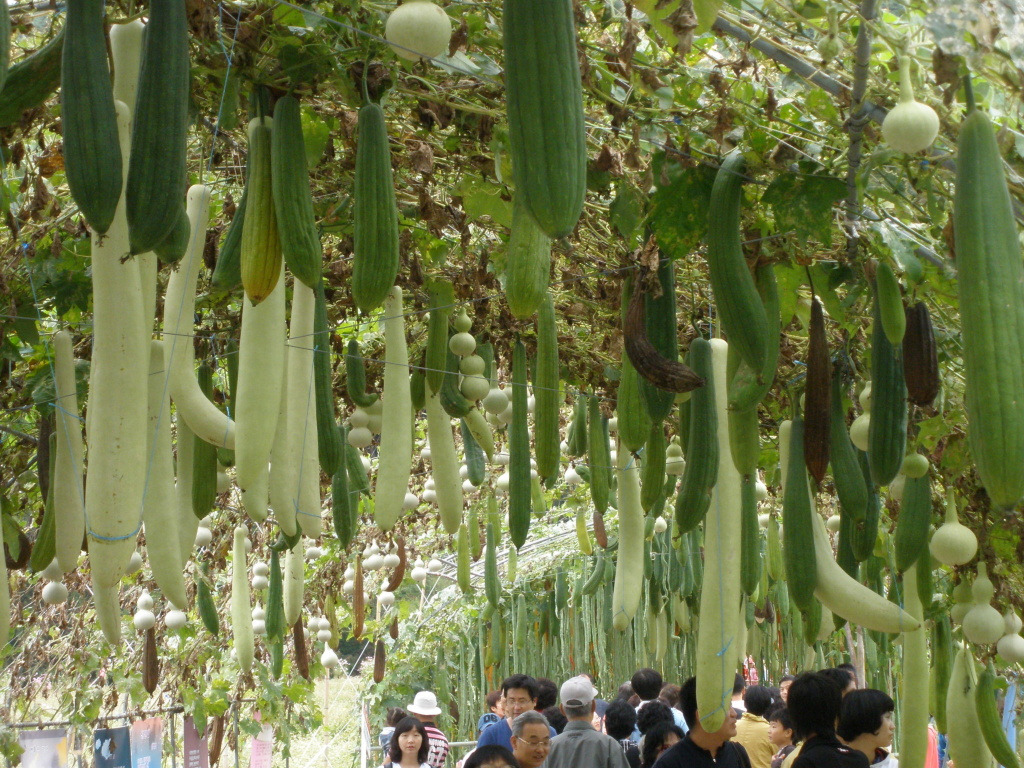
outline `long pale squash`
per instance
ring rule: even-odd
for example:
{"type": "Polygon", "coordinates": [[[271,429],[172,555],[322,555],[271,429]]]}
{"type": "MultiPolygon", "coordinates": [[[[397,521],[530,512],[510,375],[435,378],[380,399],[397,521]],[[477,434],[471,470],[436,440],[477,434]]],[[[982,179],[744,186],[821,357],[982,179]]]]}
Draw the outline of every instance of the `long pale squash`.
{"type": "Polygon", "coordinates": [[[70,191],[91,229],[101,235],[105,233],[113,219],[122,188],[122,160],[118,147],[116,114],[107,61],[106,36],[104,26],[105,0],[71,0],[67,6],[61,82],[61,122],[64,145],[65,174],[70,191]]]}
{"type": "Polygon", "coordinates": [[[570,235],[583,209],[586,187],[586,141],[580,70],[577,55],[573,8],[570,0],[505,0],[503,7],[503,36],[505,52],[505,80],[510,141],[516,192],[536,221],[549,237],[557,238],[570,235]]]}
{"type": "Polygon", "coordinates": [[[551,241],[526,208],[521,195],[514,196],[510,238],[507,245],[504,289],[509,310],[516,318],[527,319],[537,311],[548,291],[551,262],[551,241]]]}
{"type": "Polygon", "coordinates": [[[558,338],[553,300],[547,293],[540,304],[537,321],[537,348],[534,381],[535,408],[534,413],[534,447],[538,473],[543,480],[553,479],[559,468],[560,443],[559,426],[559,371],[558,338]]]}
{"type": "Polygon", "coordinates": [[[246,553],[245,540],[247,536],[247,529],[243,526],[239,526],[234,529],[232,563],[232,588],[230,600],[231,626],[236,660],[243,671],[250,671],[254,656],[254,640],[249,590],[248,569],[246,563],[246,553]]]}
{"type": "Polygon", "coordinates": [[[320,471],[318,455],[318,426],[316,416],[316,398],[313,377],[315,291],[297,279],[293,284],[292,313],[288,358],[289,423],[302,428],[289,430],[291,450],[297,457],[298,466],[297,483],[297,521],[304,535],[314,539],[321,534],[322,514],[320,488],[320,471]]]}
{"type": "Polygon", "coordinates": [[[184,420],[179,418],[176,425],[175,501],[176,512],[178,519],[178,546],[181,562],[187,563],[195,544],[196,533],[200,522],[194,513],[192,499],[195,437],[184,420]]]}
{"type": "MultiPolygon", "coordinates": [[[[390,529],[402,513],[410,479],[413,444],[412,417],[412,405],[402,289],[393,286],[384,301],[385,363],[382,394],[383,415],[379,461],[375,492],[374,516],[379,526],[385,530],[390,529]]],[[[449,502],[442,483],[435,479],[439,505],[449,502]]],[[[434,437],[429,420],[430,408],[428,404],[428,437],[431,443],[432,459],[436,468],[438,459],[433,454],[434,437]]],[[[458,500],[458,512],[461,517],[461,491],[458,500]]],[[[450,421],[447,421],[449,441],[451,437],[450,421]]],[[[446,510],[442,506],[442,521],[446,510]]]]}
{"type": "MultiPolygon", "coordinates": [[[[426,396],[427,436],[431,454],[430,459],[435,492],[442,525],[447,534],[456,534],[462,520],[463,504],[462,484],[459,476],[458,459],[454,443],[451,418],[444,410],[440,402],[440,396],[428,392],[426,396]]],[[[406,486],[404,484],[401,489],[404,496],[406,486]]],[[[408,412],[403,415],[408,419],[408,412]]]]}
{"type": "MultiPolygon", "coordinates": [[[[282,274],[277,283],[270,295],[258,305],[254,305],[243,295],[242,322],[239,347],[239,365],[237,391],[235,459],[236,463],[236,479],[241,490],[243,505],[247,514],[256,521],[266,519],[269,481],[268,464],[277,424],[277,414],[284,378],[286,332],[285,325],[285,288],[282,274]]],[[[283,272],[283,263],[278,269],[283,272]]]]}
{"type": "Polygon", "coordinates": [[[640,496],[640,479],[636,458],[620,443],[617,449],[616,468],[619,527],[619,541],[612,598],[612,622],[615,629],[623,631],[628,627],[639,607],[644,576],[644,516],[640,496]]]}
{"type": "Polygon", "coordinates": [[[202,393],[195,373],[193,340],[196,291],[199,273],[203,265],[203,251],[205,244],[205,234],[209,221],[210,187],[195,185],[188,190],[187,205],[191,234],[189,247],[179,265],[170,271],[164,302],[165,364],[167,368],[169,391],[180,418],[185,420],[194,434],[213,445],[230,449],[234,447],[235,423],[202,393]]]}
{"type": "Polygon", "coordinates": [[[79,413],[71,333],[63,329],[53,335],[54,373],[56,396],[56,428],[57,432],[54,476],[51,480],[51,492],[54,497],[56,552],[57,562],[62,572],[67,573],[76,568],[85,531],[83,469],[84,450],[82,436],[82,426],[79,413]]]}
{"type": "MultiPolygon", "coordinates": [[[[929,718],[928,697],[920,694],[929,689],[929,678],[927,629],[923,626],[903,634],[903,675],[901,689],[901,707],[899,753],[901,762],[906,766],[924,765],[928,742],[928,724],[929,718]]],[[[904,609],[918,621],[923,621],[923,608],[918,594],[916,569],[911,567],[905,571],[903,583],[904,609]]],[[[924,557],[931,557],[925,550],[924,557]]]]}
{"type": "MultiPolygon", "coordinates": [[[[123,197],[105,237],[92,236],[93,344],[90,378],[88,440],[89,452],[86,482],[86,517],[93,585],[115,592],[135,548],[139,528],[145,477],[144,455],[146,447],[148,348],[149,329],[143,323],[142,294],[136,262],[124,259],[129,249],[123,197]]],[[[105,636],[114,644],[120,640],[120,615],[109,609],[117,604],[116,595],[98,613],[105,636]]],[[[122,156],[128,156],[127,107],[117,105],[122,156]]]]}
{"type": "Polygon", "coordinates": [[[126,207],[132,253],[151,251],[171,230],[179,211],[180,196],[187,186],[186,160],[190,66],[188,35],[185,0],[151,0],[145,45],[143,49],[132,128],[131,150],[126,189],[126,207]]]}
{"type": "Polygon", "coordinates": [[[995,761],[985,742],[978,717],[976,702],[976,689],[978,681],[977,663],[969,647],[961,645],[955,657],[950,675],[946,698],[949,754],[958,768],[991,768],[995,761]]]}
{"type": "Polygon", "coordinates": [[[985,113],[972,109],[962,124],[959,137],[953,219],[963,341],[969,445],[985,489],[996,506],[1009,510],[1024,496],[1024,372],[1024,265],[1002,159],[992,124],[985,113]]]}
{"type": "Polygon", "coordinates": [[[126,23],[113,24],[110,29],[110,45],[114,71],[113,86],[114,98],[126,104],[130,114],[134,114],[138,85],[138,77],[141,65],[141,58],[146,26],[139,18],[126,23]]]}
{"type": "MultiPolygon", "coordinates": [[[[741,478],[732,461],[728,447],[727,386],[715,388],[719,464],[717,480],[705,521],[704,551],[705,557],[696,654],[697,702],[703,728],[710,732],[717,731],[724,722],[731,698],[734,677],[740,600],[741,544],[738,533],[741,523],[741,478]]],[[[728,344],[720,339],[712,339],[711,343],[715,382],[726,382],[728,344]]]]}
{"type": "Polygon", "coordinates": [[[174,476],[171,441],[170,406],[165,382],[163,341],[150,341],[150,361],[148,383],[148,416],[149,448],[147,455],[139,458],[146,468],[146,485],[143,499],[142,514],[146,538],[146,548],[151,571],[154,579],[167,599],[179,610],[187,609],[186,589],[183,574],[183,563],[180,557],[178,528],[179,518],[174,496],[174,476]]]}
{"type": "Polygon", "coordinates": [[[298,427],[294,425],[294,429],[289,429],[289,394],[290,359],[292,354],[291,346],[286,344],[284,374],[277,411],[277,423],[270,454],[269,493],[270,506],[273,511],[275,520],[285,536],[291,537],[297,534],[296,510],[297,506],[297,478],[299,458],[291,452],[290,437],[293,431],[298,431],[298,427]]]}
{"type": "Polygon", "coordinates": [[[286,553],[283,577],[284,581],[283,604],[285,621],[289,626],[295,624],[301,616],[304,587],[304,553],[300,542],[286,553]]]}

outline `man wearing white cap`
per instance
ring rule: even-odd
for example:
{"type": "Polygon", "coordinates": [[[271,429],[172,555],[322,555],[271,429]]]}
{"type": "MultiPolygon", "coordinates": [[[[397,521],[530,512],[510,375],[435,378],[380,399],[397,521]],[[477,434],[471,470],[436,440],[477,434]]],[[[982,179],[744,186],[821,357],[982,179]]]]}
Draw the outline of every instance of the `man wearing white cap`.
{"type": "Polygon", "coordinates": [[[629,768],[622,747],[617,740],[594,729],[592,723],[597,692],[589,679],[584,676],[577,676],[565,681],[560,688],[560,708],[568,721],[561,734],[552,739],[550,752],[544,768],[629,768]]]}
{"type": "Polygon", "coordinates": [[[429,740],[429,750],[426,762],[433,768],[443,768],[447,756],[450,748],[448,738],[435,726],[434,719],[442,711],[438,706],[436,696],[432,691],[420,691],[415,695],[413,703],[406,707],[408,712],[423,723],[429,740]]]}

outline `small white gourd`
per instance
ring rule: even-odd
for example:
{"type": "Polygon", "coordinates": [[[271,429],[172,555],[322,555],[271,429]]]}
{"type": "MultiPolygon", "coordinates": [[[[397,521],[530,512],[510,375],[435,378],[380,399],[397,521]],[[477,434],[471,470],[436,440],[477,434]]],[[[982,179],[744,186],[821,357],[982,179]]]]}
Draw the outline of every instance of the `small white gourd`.
{"type": "Polygon", "coordinates": [[[49,581],[44,586],[42,592],[42,598],[45,603],[52,605],[62,603],[66,601],[68,597],[68,591],[66,586],[60,581],[49,581]]]}
{"type": "Polygon", "coordinates": [[[868,440],[870,417],[869,411],[865,411],[854,420],[850,427],[850,438],[856,448],[862,451],[867,451],[869,442],[868,440]]]}
{"type": "Polygon", "coordinates": [[[931,146],[939,132],[939,117],[931,107],[915,100],[910,70],[910,57],[905,54],[900,56],[899,65],[899,76],[900,96],[897,105],[888,112],[882,123],[882,135],[888,145],[899,151],[909,153],[919,152],[931,146]]]}
{"type": "Polygon", "coordinates": [[[579,485],[582,481],[582,478],[576,470],[574,465],[571,464],[566,470],[564,474],[565,483],[571,486],[579,485]]]}
{"type": "Polygon", "coordinates": [[[965,636],[970,642],[977,644],[989,644],[998,642],[1005,632],[1005,622],[998,610],[991,606],[990,602],[994,594],[994,587],[987,575],[987,568],[986,563],[982,562],[978,565],[977,577],[972,586],[972,595],[974,604],[964,617],[962,628],[965,636]]]}
{"type": "Polygon", "coordinates": [[[138,631],[145,631],[155,626],[156,620],[155,614],[151,610],[139,608],[133,616],[133,623],[138,631]]]}
{"type": "Polygon", "coordinates": [[[955,624],[962,624],[966,615],[973,606],[973,600],[971,586],[970,582],[965,575],[963,579],[952,591],[953,604],[950,609],[950,615],[951,621],[955,624]]]}
{"type": "Polygon", "coordinates": [[[187,616],[183,611],[176,609],[171,609],[165,616],[165,624],[168,629],[174,630],[181,629],[187,622],[187,616]]]}
{"type": "Polygon", "coordinates": [[[977,536],[969,529],[958,521],[956,502],[952,490],[947,490],[945,521],[934,533],[929,546],[932,556],[943,565],[952,566],[965,564],[974,558],[978,547],[977,536]]]}
{"type": "Polygon", "coordinates": [[[841,521],[840,516],[836,514],[837,515],[831,515],[826,521],[826,526],[827,530],[833,533],[838,533],[841,526],[841,521]]]}
{"type": "Polygon", "coordinates": [[[340,667],[340,661],[333,649],[327,647],[321,655],[320,659],[321,663],[326,669],[331,670],[340,667]]]}

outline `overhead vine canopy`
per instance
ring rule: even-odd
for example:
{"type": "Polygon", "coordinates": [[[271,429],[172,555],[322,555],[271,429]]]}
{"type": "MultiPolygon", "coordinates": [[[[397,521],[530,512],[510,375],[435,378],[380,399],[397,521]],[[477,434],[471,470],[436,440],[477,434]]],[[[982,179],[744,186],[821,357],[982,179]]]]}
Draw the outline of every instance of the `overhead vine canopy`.
{"type": "MultiPolygon", "coordinates": [[[[158,322],[153,330],[166,344],[193,341],[193,355],[213,368],[208,396],[220,406],[229,399],[242,317],[264,298],[210,278],[229,245],[255,151],[247,124],[295,96],[317,235],[321,243],[331,399],[347,417],[354,393],[351,339],[361,343],[368,392],[388,390],[385,316],[353,295],[358,216],[357,148],[367,135],[361,111],[369,101],[382,107],[398,214],[399,297],[397,303],[409,361],[430,357],[430,310],[465,311],[477,341],[493,345],[492,381],[510,383],[519,340],[536,376],[553,337],[557,423],[568,427],[571,406],[591,392],[598,400],[597,418],[613,416],[626,373],[622,320],[634,278],[667,262],[674,269],[675,345],[720,335],[728,313],[712,290],[706,255],[710,231],[723,225],[712,199],[723,158],[743,156],[740,231],[747,271],[774,275],[781,349],[775,379],[755,418],[763,439],[754,461],[778,500],[779,424],[796,409],[810,374],[815,313],[824,307],[826,343],[844,395],[863,390],[872,368],[872,286],[877,268],[893,276],[896,303],[925,303],[933,320],[942,387],[936,400],[913,407],[908,449],[928,456],[936,487],[955,488],[1005,600],[1019,599],[1023,546],[1017,525],[991,508],[968,443],[964,361],[952,216],[959,128],[970,92],[993,118],[1015,211],[1020,216],[1024,146],[1019,119],[1024,60],[1024,16],[1011,0],[977,3],[718,0],[578,0],[572,4],[586,152],[584,209],[570,235],[552,240],[549,281],[553,313],[522,317],[506,302],[518,188],[514,188],[502,6],[496,2],[456,2],[444,8],[454,29],[447,52],[425,61],[401,59],[383,38],[392,3],[334,1],[233,3],[186,0],[189,74],[186,165],[189,183],[207,185],[212,202],[209,229],[192,233],[203,261],[192,332],[178,333],[158,322]],[[939,134],[927,150],[906,153],[883,141],[881,123],[909,87],[938,114],[939,134]],[[554,317],[553,336],[544,336],[544,317],[554,317]]],[[[28,5],[11,8],[15,66],[37,50],[31,98],[14,104],[11,81],[0,93],[6,234],[0,253],[0,477],[5,545],[12,563],[42,536],[51,434],[61,421],[53,369],[55,331],[70,329],[77,359],[80,403],[86,403],[95,346],[97,239],[70,194],[64,154],[72,141],[55,58],[65,14],[28,5]]],[[[352,559],[331,532],[329,558],[314,552],[305,599],[339,631],[337,584],[352,559]]],[[[409,559],[450,547],[459,522],[434,535],[435,508],[428,504],[399,520],[386,539],[408,543],[409,559]]],[[[237,494],[220,491],[217,543],[204,542],[203,571],[219,572],[246,552],[227,533],[244,519],[237,494]]],[[[9,653],[12,674],[37,661],[45,636],[32,633],[34,575],[15,578],[15,627],[28,626],[9,653]]],[[[197,669],[222,666],[212,649],[184,643],[190,661],[174,673],[188,694],[210,703],[212,692],[197,669]]],[[[58,607],[46,608],[59,624],[64,657],[83,664],[78,650],[99,644],[92,625],[58,607]]],[[[171,317],[171,285],[182,267],[164,265],[156,279],[156,317],[171,317]]],[[[118,25],[154,10],[121,0],[106,5],[106,23],[118,25]]],[[[382,536],[364,507],[363,527],[348,533],[351,553],[382,536]]],[[[430,463],[411,456],[412,490],[420,491],[430,463]]],[[[292,346],[312,352],[312,294],[308,332],[292,332],[292,346]]],[[[361,607],[340,609],[345,628],[362,624],[361,607]]],[[[265,525],[249,541],[262,551],[275,538],[265,525]]],[[[199,574],[183,603],[219,579],[199,574]]],[[[106,544],[132,538],[130,529],[93,538],[106,544]]],[[[534,61],[542,79],[566,61],[534,61]]],[[[31,687],[18,689],[21,712],[30,712],[31,687]]],[[[71,574],[67,586],[84,595],[86,579],[71,574]]],[[[667,435],[689,439],[673,421],[667,435]]],[[[302,302],[296,278],[292,308],[302,302]]],[[[185,456],[178,430],[177,462],[185,456]]]]}

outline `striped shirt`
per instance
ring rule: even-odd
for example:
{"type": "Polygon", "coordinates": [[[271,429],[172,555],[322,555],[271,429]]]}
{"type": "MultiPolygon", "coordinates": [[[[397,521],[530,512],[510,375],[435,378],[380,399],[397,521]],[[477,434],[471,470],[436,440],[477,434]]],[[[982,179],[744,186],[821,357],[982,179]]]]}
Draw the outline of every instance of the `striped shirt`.
{"type": "Polygon", "coordinates": [[[429,750],[427,759],[427,763],[433,768],[443,768],[445,761],[450,749],[448,740],[442,732],[432,723],[424,723],[429,742],[429,750]]]}

